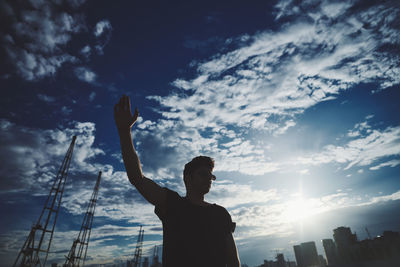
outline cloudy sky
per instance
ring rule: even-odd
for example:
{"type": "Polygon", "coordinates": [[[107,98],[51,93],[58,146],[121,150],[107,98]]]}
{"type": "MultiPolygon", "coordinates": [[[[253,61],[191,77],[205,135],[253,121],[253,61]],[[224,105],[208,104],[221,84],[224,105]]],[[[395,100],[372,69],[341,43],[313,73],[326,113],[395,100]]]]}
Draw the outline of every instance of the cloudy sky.
{"type": "Polygon", "coordinates": [[[41,0],[0,2],[1,55],[0,76],[0,158],[1,266],[10,266],[39,215],[73,135],[78,137],[48,262],[62,262],[78,232],[99,171],[103,173],[89,249],[87,263],[113,263],[132,259],[140,224],[144,226],[144,255],[151,255],[153,246],[162,244],[161,225],[152,209],[128,182],[121,159],[117,132],[114,126],[112,108],[122,94],[128,94],[141,115],[132,133],[146,176],[184,195],[182,176],[183,165],[198,154],[215,157],[217,178],[205,200],[225,206],[237,224],[235,236],[242,263],[254,266],[282,251],[288,259],[294,260],[292,245],[312,240],[316,241],[319,254],[324,254],[319,240],[332,237],[332,228],[348,225],[362,240],[367,237],[366,226],[373,237],[385,230],[400,231],[400,116],[400,7],[398,1],[290,1],[153,1],[147,4],[127,1],[41,0]]]}

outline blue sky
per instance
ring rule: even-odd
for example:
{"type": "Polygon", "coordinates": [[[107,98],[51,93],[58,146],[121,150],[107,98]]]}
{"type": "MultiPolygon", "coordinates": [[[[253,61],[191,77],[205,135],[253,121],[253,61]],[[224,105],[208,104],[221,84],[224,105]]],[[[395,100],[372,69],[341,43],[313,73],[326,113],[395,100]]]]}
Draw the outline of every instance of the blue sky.
{"type": "Polygon", "coordinates": [[[37,220],[54,177],[73,135],[78,136],[61,210],[48,262],[62,262],[77,234],[99,170],[103,172],[89,250],[88,263],[111,263],[132,258],[140,225],[145,226],[144,253],[150,256],[153,245],[161,245],[161,225],[152,209],[128,182],[121,159],[117,132],[114,126],[112,108],[122,94],[128,94],[141,113],[133,134],[145,175],[183,195],[182,169],[185,163],[199,154],[213,156],[216,161],[215,173],[217,178],[206,200],[225,206],[237,223],[235,235],[242,263],[252,266],[273,258],[277,250],[293,260],[292,245],[312,240],[316,241],[319,253],[323,254],[319,239],[332,238],[332,228],[349,225],[362,240],[367,237],[365,227],[375,236],[388,229],[399,231],[400,209],[400,121],[399,117],[400,53],[399,4],[394,1],[223,1],[215,2],[201,1],[137,3],[75,0],[55,1],[1,1],[1,47],[0,86],[3,96],[0,100],[0,176],[0,212],[4,215],[1,222],[2,266],[9,266],[15,259],[33,222],[37,220]]]}

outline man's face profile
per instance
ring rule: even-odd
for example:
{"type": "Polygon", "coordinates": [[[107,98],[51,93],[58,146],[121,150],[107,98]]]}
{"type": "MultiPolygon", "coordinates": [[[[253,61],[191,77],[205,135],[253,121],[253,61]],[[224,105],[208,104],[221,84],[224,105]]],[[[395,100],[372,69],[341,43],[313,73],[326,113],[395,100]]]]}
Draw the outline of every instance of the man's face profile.
{"type": "Polygon", "coordinates": [[[212,169],[208,168],[210,167],[203,166],[196,169],[192,174],[190,178],[190,183],[193,190],[197,191],[204,194],[208,193],[211,187],[212,180],[215,180],[216,178],[212,173],[212,169]]]}

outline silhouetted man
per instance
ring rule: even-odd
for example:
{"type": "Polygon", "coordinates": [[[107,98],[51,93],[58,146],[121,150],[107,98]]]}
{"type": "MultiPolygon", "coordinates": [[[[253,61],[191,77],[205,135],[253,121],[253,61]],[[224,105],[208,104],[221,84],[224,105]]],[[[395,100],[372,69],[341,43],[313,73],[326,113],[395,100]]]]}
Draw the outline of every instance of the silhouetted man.
{"type": "Polygon", "coordinates": [[[142,172],[140,161],[134,148],[131,135],[131,129],[138,117],[137,108],[132,116],[130,98],[124,95],[114,107],[114,117],[119,134],[123,159],[129,180],[133,184],[146,200],[155,206],[155,212],[162,222],[163,226],[163,267],[239,267],[240,264],[235,243],[232,234],[234,230],[234,225],[228,212],[223,207],[204,201],[204,195],[210,191],[212,181],[216,178],[212,173],[214,166],[214,162],[212,158],[201,156],[195,158],[184,166],[184,181],[186,188],[186,197],[181,197],[175,192],[166,188],[161,187],[150,179],[145,177],[142,172]]]}

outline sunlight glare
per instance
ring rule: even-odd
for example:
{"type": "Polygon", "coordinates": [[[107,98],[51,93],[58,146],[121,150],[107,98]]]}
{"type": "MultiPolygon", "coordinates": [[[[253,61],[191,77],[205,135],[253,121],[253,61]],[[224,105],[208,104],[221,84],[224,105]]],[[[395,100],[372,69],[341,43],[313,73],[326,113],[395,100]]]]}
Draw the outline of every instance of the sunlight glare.
{"type": "Polygon", "coordinates": [[[285,206],[285,209],[283,213],[283,216],[286,222],[302,222],[308,219],[312,216],[313,212],[313,208],[311,204],[306,201],[301,197],[295,200],[287,202],[285,206]]]}

